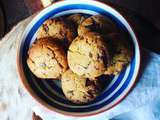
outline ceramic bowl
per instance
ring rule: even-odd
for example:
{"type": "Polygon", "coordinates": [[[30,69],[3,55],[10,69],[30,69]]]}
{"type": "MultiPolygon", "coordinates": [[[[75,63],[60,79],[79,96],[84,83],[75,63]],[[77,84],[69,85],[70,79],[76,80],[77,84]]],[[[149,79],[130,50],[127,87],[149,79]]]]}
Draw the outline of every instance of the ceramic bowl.
{"type": "Polygon", "coordinates": [[[72,116],[85,116],[94,115],[105,111],[111,108],[119,103],[129,92],[134,85],[140,66],[140,50],[138,42],[134,32],[132,28],[125,18],[116,10],[110,6],[103,3],[97,1],[87,0],[68,0],[55,3],[41,11],[33,20],[29,23],[24,32],[23,37],[18,50],[17,60],[17,64],[20,78],[25,88],[33,98],[46,108],[47,108],[51,111],[55,111],[59,113],[72,116]],[[126,69],[122,71],[119,75],[115,76],[111,76],[108,78],[110,82],[106,83],[107,84],[103,92],[94,100],[88,103],[80,105],[72,103],[65,98],[60,85],[60,81],[52,80],[38,80],[30,71],[26,63],[27,56],[27,52],[29,48],[35,40],[36,36],[37,29],[41,26],[44,21],[52,17],[52,18],[60,16],[68,15],[75,13],[81,13],[85,14],[90,15],[100,14],[108,17],[112,20],[124,31],[129,35],[131,39],[130,39],[133,45],[133,56],[131,62],[126,69]]]}

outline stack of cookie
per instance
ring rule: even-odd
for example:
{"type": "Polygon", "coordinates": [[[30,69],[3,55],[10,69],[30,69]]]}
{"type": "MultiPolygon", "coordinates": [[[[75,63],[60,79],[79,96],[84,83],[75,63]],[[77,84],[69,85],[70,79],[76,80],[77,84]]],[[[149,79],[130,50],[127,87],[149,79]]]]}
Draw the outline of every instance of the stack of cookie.
{"type": "Polygon", "coordinates": [[[117,74],[130,62],[132,54],[131,50],[124,38],[122,38],[117,27],[110,19],[100,15],[96,15],[88,17],[81,14],[72,14],[74,15],[67,16],[46,20],[43,24],[39,29],[37,33],[37,39],[28,52],[28,57],[27,62],[28,66],[34,75],[39,78],[46,79],[57,79],[61,80],[62,89],[67,99],[75,103],[80,103],[78,104],[86,103],[95,99],[100,93],[102,89],[99,77],[104,74],[109,75],[117,74]]]}

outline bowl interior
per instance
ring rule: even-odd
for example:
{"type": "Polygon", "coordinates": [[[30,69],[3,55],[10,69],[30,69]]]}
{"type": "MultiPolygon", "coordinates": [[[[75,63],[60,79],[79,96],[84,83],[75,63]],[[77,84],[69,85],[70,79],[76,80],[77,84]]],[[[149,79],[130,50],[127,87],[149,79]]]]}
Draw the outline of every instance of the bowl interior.
{"type": "Polygon", "coordinates": [[[94,114],[104,110],[108,109],[119,102],[128,92],[131,87],[132,87],[137,75],[140,63],[140,56],[138,43],[134,33],[130,26],[124,18],[116,11],[112,8],[108,6],[98,2],[94,1],[83,2],[83,0],[77,1],[73,1],[65,1],[54,4],[44,10],[38,15],[33,19],[24,32],[23,39],[20,46],[18,57],[18,63],[21,79],[25,87],[33,97],[46,107],[53,110],[66,114],[72,115],[74,112],[74,115],[85,115],[94,114]],[[131,62],[119,75],[115,76],[110,76],[103,78],[102,76],[102,81],[104,82],[105,88],[103,92],[94,100],[88,103],[81,105],[76,104],[72,103],[65,98],[61,89],[60,81],[48,80],[40,80],[33,75],[30,71],[26,63],[27,56],[27,52],[29,48],[36,39],[36,33],[38,29],[46,19],[62,16],[68,15],[74,13],[80,13],[90,15],[100,14],[105,16],[109,18],[116,23],[116,24],[128,37],[128,39],[133,46],[134,50],[133,58],[131,62]],[[107,79],[107,81],[103,79],[107,79]]]}

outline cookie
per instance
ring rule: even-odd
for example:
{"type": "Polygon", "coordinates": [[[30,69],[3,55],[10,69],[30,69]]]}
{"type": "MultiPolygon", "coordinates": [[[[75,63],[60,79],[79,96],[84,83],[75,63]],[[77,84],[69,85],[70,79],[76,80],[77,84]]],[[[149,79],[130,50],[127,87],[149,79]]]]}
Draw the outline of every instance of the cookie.
{"type": "Polygon", "coordinates": [[[84,77],[90,78],[94,78],[99,76],[103,74],[107,67],[109,63],[110,58],[109,55],[106,43],[105,44],[104,40],[99,34],[95,33],[88,33],[84,36],[79,36],[75,38],[71,44],[68,51],[67,57],[69,66],[72,71],[77,74],[84,77]]]}
{"type": "Polygon", "coordinates": [[[86,103],[95,99],[99,94],[101,90],[101,85],[98,80],[90,80],[87,78],[85,78],[81,76],[79,76],[71,71],[72,70],[67,70],[62,76],[61,82],[63,93],[64,91],[64,94],[68,100],[72,101],[73,103],[77,103],[81,104],[86,103]]]}
{"type": "Polygon", "coordinates": [[[101,15],[94,15],[86,19],[79,25],[78,30],[78,35],[82,36],[86,34],[88,32],[96,32],[104,35],[112,32],[117,32],[118,30],[116,25],[108,18],[101,15]]]}
{"type": "Polygon", "coordinates": [[[57,40],[53,40],[53,38],[42,38],[38,40],[32,45],[33,46],[29,49],[28,53],[28,57],[27,62],[28,66],[34,75],[38,77],[38,78],[51,79],[60,78],[61,74],[66,71],[67,67],[67,60],[66,55],[63,49],[60,45],[55,42],[57,40]]]}
{"type": "Polygon", "coordinates": [[[76,36],[76,33],[73,26],[72,28],[72,25],[68,24],[67,21],[63,22],[65,21],[61,19],[63,18],[53,18],[55,19],[50,19],[46,20],[43,24],[38,30],[37,35],[37,39],[46,37],[50,37],[57,38],[64,46],[68,46],[76,36]]]}
{"type": "Polygon", "coordinates": [[[117,33],[112,33],[108,35],[108,36],[110,40],[110,42],[108,43],[110,47],[110,56],[112,57],[111,59],[111,63],[109,67],[107,69],[104,74],[109,75],[113,74],[116,75],[122,71],[125,66],[126,66],[131,62],[132,54],[133,54],[132,51],[133,51],[131,46],[130,46],[129,42],[127,42],[126,38],[121,35],[117,33]]]}
{"type": "Polygon", "coordinates": [[[78,26],[79,25],[87,18],[83,15],[79,14],[73,14],[69,16],[68,15],[67,19],[70,23],[74,24],[74,25],[77,30],[78,26]]]}

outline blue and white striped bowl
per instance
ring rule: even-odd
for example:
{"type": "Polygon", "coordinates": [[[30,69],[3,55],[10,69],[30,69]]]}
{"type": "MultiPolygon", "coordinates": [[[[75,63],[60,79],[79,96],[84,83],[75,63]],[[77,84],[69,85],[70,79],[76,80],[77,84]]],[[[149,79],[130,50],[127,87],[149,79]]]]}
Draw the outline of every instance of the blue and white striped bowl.
{"type": "Polygon", "coordinates": [[[18,51],[17,60],[17,64],[21,80],[24,86],[29,93],[34,98],[41,104],[50,110],[58,112],[64,114],[74,116],[85,116],[97,114],[107,110],[111,108],[117,104],[126,96],[133,86],[136,80],[140,66],[140,49],[134,31],[126,20],[121,14],[111,7],[105,4],[101,3],[97,1],[87,0],[68,0],[64,1],[58,2],[48,7],[39,13],[29,24],[24,32],[22,40],[18,51]],[[101,14],[110,18],[120,27],[127,33],[128,33],[130,37],[134,47],[134,54],[131,62],[129,66],[118,75],[116,76],[111,76],[109,79],[112,81],[106,87],[103,93],[94,100],[86,104],[80,105],[75,104],[68,101],[64,96],[60,87],[59,81],[43,80],[39,80],[31,73],[26,64],[27,52],[29,48],[34,41],[36,36],[37,29],[41,26],[44,21],[52,17],[62,16],[67,15],[74,13],[83,13],[91,15],[97,14],[101,14]]]}

